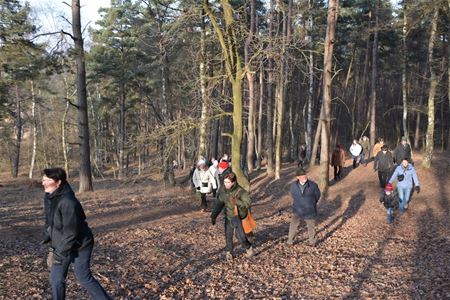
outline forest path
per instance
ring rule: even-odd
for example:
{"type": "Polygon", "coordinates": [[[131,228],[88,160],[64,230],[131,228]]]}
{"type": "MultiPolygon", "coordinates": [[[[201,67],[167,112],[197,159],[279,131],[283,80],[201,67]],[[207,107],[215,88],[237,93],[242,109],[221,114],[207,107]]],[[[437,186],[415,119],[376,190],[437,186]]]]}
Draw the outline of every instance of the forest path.
{"type": "MultiPolygon", "coordinates": [[[[135,183],[106,180],[95,183],[96,191],[79,195],[95,234],[96,242],[93,258],[93,272],[115,299],[356,299],[379,298],[418,299],[450,299],[450,221],[449,211],[450,203],[449,156],[438,155],[431,170],[423,170],[417,162],[421,194],[414,193],[409,210],[391,225],[386,224],[385,208],[378,201],[381,190],[371,162],[367,167],[346,168],[343,179],[331,185],[327,200],[320,201],[317,228],[319,244],[311,248],[306,241],[304,227],[300,230],[293,247],[289,247],[285,244],[292,210],[288,187],[294,178],[295,163],[283,165],[282,180],[276,181],[266,178],[261,170],[252,174],[253,211],[258,223],[255,239],[255,256],[249,259],[243,257],[240,247],[236,247],[237,258],[230,262],[224,260],[223,249],[225,243],[222,222],[220,218],[215,226],[210,225],[209,213],[200,212],[189,189],[177,188],[166,189],[156,182],[135,183]]],[[[0,299],[37,298],[49,298],[48,273],[44,266],[45,247],[39,245],[42,222],[42,189],[27,187],[24,181],[0,181],[0,299]]],[[[68,282],[68,299],[88,299],[88,295],[81,291],[70,271],[68,282]]],[[[318,167],[310,169],[310,178],[317,181],[318,167]]]]}

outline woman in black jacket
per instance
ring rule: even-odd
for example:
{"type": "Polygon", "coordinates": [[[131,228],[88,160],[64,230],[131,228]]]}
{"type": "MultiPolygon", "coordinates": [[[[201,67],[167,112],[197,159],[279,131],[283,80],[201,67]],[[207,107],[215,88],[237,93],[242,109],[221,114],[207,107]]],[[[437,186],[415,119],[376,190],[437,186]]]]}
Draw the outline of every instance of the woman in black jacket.
{"type": "Polygon", "coordinates": [[[53,300],[65,299],[65,282],[70,264],[73,263],[75,275],[81,286],[87,290],[93,299],[111,299],[99,283],[92,275],[90,269],[90,260],[94,243],[93,235],[86,221],[86,217],[83,209],[67,180],[66,172],[60,168],[43,169],[42,184],[45,192],[44,203],[46,227],[46,237],[43,243],[50,243],[50,250],[47,261],[51,274],[52,296],[53,300]]]}

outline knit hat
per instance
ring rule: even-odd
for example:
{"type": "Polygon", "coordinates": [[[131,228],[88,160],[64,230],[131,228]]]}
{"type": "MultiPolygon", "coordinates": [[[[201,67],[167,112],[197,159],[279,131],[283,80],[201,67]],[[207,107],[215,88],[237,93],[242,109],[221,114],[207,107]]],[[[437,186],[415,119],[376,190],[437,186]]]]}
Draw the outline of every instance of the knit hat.
{"type": "Polygon", "coordinates": [[[305,170],[302,168],[298,168],[295,173],[297,177],[298,176],[303,176],[307,174],[305,170]]]}
{"type": "Polygon", "coordinates": [[[408,141],[408,138],[405,136],[404,135],[401,139],[401,141],[408,141]]]}
{"type": "Polygon", "coordinates": [[[227,169],[229,166],[228,162],[224,161],[222,161],[218,164],[218,168],[225,169],[227,169]]]}
{"type": "Polygon", "coordinates": [[[391,191],[392,192],[393,191],[393,187],[391,183],[388,183],[385,188],[385,191],[391,191]]]}

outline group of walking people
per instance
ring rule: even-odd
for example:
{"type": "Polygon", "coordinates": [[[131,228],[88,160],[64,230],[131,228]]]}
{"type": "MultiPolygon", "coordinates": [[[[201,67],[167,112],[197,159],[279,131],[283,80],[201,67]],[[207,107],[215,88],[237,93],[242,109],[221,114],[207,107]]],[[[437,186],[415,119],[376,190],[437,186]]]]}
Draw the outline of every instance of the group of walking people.
{"type": "MultiPolygon", "coordinates": [[[[42,184],[45,192],[44,202],[46,231],[43,243],[49,245],[49,252],[47,262],[50,272],[53,299],[65,299],[65,282],[70,264],[73,264],[76,277],[79,282],[89,293],[93,299],[112,299],[90,272],[90,263],[94,240],[92,232],[87,223],[84,211],[67,180],[67,175],[61,167],[43,170],[42,184]]],[[[250,218],[252,201],[249,192],[239,185],[236,174],[232,172],[228,158],[226,155],[219,161],[212,159],[209,167],[204,159],[199,160],[195,169],[192,173],[192,183],[195,190],[196,199],[200,202],[202,211],[209,211],[206,195],[212,193],[215,199],[210,216],[212,225],[215,225],[218,215],[224,212],[225,258],[231,261],[234,257],[233,235],[244,249],[246,258],[254,255],[252,232],[243,227],[243,220],[250,218]]],[[[401,214],[406,210],[413,189],[420,193],[420,183],[411,159],[411,148],[404,136],[392,154],[381,138],[372,151],[374,158],[374,171],[378,171],[379,185],[384,189],[380,200],[387,209],[387,222],[392,224],[395,210],[398,206],[401,214]],[[397,181],[397,193],[393,187],[393,183],[397,181]]],[[[306,170],[301,166],[295,171],[295,179],[290,186],[290,193],[293,200],[293,210],[288,233],[287,244],[292,246],[301,221],[306,222],[309,244],[314,247],[317,243],[316,232],[317,204],[321,196],[318,185],[309,178],[306,170]]],[[[354,140],[350,148],[353,159],[353,167],[357,167],[355,161],[360,158],[359,163],[366,165],[369,159],[370,148],[367,137],[362,137],[363,145],[354,140]]],[[[342,171],[345,161],[345,150],[337,144],[332,154],[331,163],[334,167],[335,180],[342,178],[342,171]]]]}

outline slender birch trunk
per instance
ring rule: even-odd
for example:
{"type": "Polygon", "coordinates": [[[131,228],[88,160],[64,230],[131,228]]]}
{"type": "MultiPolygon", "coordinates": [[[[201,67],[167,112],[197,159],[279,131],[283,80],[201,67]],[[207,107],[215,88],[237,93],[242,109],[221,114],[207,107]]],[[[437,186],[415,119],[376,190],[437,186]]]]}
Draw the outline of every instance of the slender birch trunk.
{"type": "Polygon", "coordinates": [[[377,100],[376,85],[377,81],[378,47],[379,20],[379,14],[380,0],[377,0],[376,3],[375,19],[374,38],[372,52],[372,69],[371,88],[371,92],[370,115],[370,144],[372,149],[375,143],[376,137],[376,106],[377,100]]]}
{"type": "Polygon", "coordinates": [[[428,46],[428,56],[430,71],[430,86],[428,100],[428,121],[426,137],[426,145],[425,154],[422,163],[422,167],[429,168],[431,164],[433,153],[434,144],[435,108],[435,97],[438,83],[438,79],[433,67],[433,62],[434,58],[433,53],[435,42],[437,34],[437,24],[439,13],[439,8],[436,2],[434,5],[434,11],[432,19],[431,28],[430,38],[428,46]]]}
{"type": "Polygon", "coordinates": [[[36,100],[34,88],[34,82],[32,79],[30,82],[31,89],[32,109],[31,107],[32,125],[32,154],[30,164],[29,175],[29,179],[33,179],[33,174],[36,156],[37,144],[37,137],[36,106],[36,100]]]}

